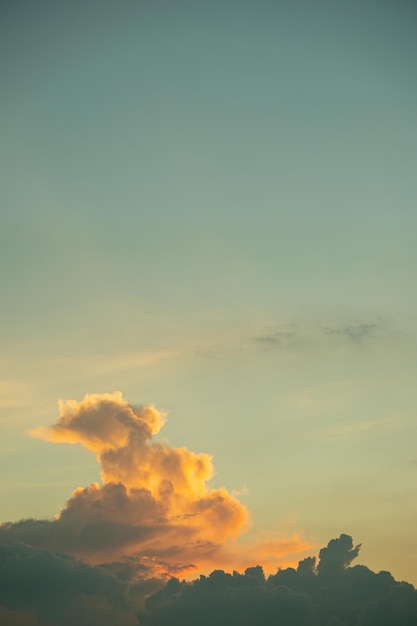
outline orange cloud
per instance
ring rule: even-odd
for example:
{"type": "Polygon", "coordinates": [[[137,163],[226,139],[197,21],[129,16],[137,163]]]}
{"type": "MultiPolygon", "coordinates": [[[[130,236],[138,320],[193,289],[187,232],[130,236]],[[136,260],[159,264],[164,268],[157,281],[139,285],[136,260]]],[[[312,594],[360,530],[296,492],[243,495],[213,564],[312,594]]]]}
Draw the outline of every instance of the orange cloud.
{"type": "Polygon", "coordinates": [[[88,395],[80,402],[72,401],[59,402],[60,414],[57,424],[34,430],[31,434],[55,442],[79,443],[94,452],[101,465],[103,485],[94,483],[87,488],[78,488],[56,520],[56,549],[63,549],[94,562],[115,558],[120,553],[159,559],[174,565],[193,558],[214,550],[225,541],[237,536],[248,525],[248,510],[225,489],[211,489],[207,484],[213,474],[212,458],[204,453],[197,454],[183,447],[174,448],[151,440],[164,424],[165,416],[153,406],[136,407],[127,403],[119,391],[112,394],[88,395]],[[69,527],[77,531],[68,534],[63,531],[69,527]]]}
{"type": "Polygon", "coordinates": [[[136,558],[154,574],[188,574],[230,564],[242,568],[254,564],[284,563],[284,554],[299,554],[310,546],[297,535],[290,539],[251,544],[239,547],[234,540],[249,527],[249,512],[241,502],[224,488],[213,489],[208,485],[213,473],[211,455],[193,452],[184,447],[177,448],[151,441],[165,423],[165,416],[153,406],[131,406],[118,391],[112,394],[89,394],[80,402],[72,400],[59,403],[60,415],[56,424],[34,430],[30,434],[55,442],[79,443],[95,453],[101,467],[102,484],[94,483],[88,487],[76,489],[62,511],[53,522],[20,522],[8,526],[8,536],[23,537],[30,543],[69,553],[93,563],[102,563],[128,556],[136,558]]]}
{"type": "Polygon", "coordinates": [[[120,392],[100,394],[89,394],[80,402],[75,400],[59,401],[60,416],[56,424],[46,427],[41,427],[28,432],[32,435],[56,442],[80,443],[85,447],[100,454],[109,450],[119,449],[127,444],[131,434],[136,432],[136,438],[149,439],[158,432],[164,423],[164,416],[154,406],[144,407],[132,407],[123,398],[120,392]]]}

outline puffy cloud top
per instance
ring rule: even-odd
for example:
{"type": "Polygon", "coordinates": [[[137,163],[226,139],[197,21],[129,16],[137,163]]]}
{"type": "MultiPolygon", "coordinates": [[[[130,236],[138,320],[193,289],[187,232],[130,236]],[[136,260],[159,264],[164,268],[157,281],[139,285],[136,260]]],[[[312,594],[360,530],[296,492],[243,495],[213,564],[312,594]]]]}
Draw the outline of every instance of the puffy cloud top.
{"type": "Polygon", "coordinates": [[[145,580],[146,566],[129,561],[92,566],[68,556],[19,544],[0,545],[0,624],[7,626],[129,626],[227,626],[231,624],[273,626],[284,624],[288,626],[414,626],[417,622],[417,592],[411,584],[395,581],[389,572],[374,573],[363,565],[351,566],[346,558],[346,547],[352,556],[353,543],[349,535],[342,535],[322,549],[318,566],[314,557],[306,557],[296,568],[281,569],[267,578],[260,566],[247,568],[244,574],[216,570],[191,582],[172,578],[164,585],[154,580],[145,580]],[[338,575],[330,578],[324,565],[330,553],[337,554],[338,575]],[[149,596],[141,609],[140,598],[149,596]]]}
{"type": "Polygon", "coordinates": [[[207,492],[205,484],[212,476],[213,472],[211,457],[203,453],[197,454],[184,448],[174,448],[156,443],[151,443],[152,436],[159,432],[165,421],[165,416],[152,405],[143,407],[130,405],[119,391],[114,393],[86,395],[82,401],[68,400],[59,402],[60,414],[58,421],[54,425],[33,430],[30,434],[55,442],[78,443],[95,452],[101,464],[103,483],[120,482],[129,488],[146,488],[156,497],[164,496],[172,490],[178,495],[201,495],[207,492]]]}
{"type": "Polygon", "coordinates": [[[60,416],[55,424],[31,431],[32,435],[54,442],[78,443],[95,453],[101,466],[102,484],[95,483],[75,490],[65,507],[53,522],[29,520],[3,526],[0,530],[0,538],[6,536],[11,540],[23,539],[32,545],[64,551],[95,564],[131,555],[152,561],[158,573],[192,569],[213,562],[222,550],[224,542],[234,539],[248,525],[248,510],[224,488],[212,489],[208,483],[213,474],[211,455],[191,451],[184,447],[177,448],[151,440],[164,424],[166,416],[153,406],[135,406],[128,403],[119,392],[112,393],[87,395],[82,401],[71,400],[59,402],[60,416]]]}
{"type": "Polygon", "coordinates": [[[339,538],[331,540],[326,548],[320,550],[320,560],[316,568],[316,558],[309,557],[300,562],[297,569],[289,568],[280,570],[274,575],[266,579],[261,568],[248,568],[243,575],[236,572],[230,574],[220,570],[215,571],[208,577],[203,576],[192,582],[173,580],[146,601],[146,610],[140,613],[140,621],[145,626],[191,626],[195,624],[202,626],[225,626],[231,624],[273,626],[284,624],[288,626],[411,626],[417,623],[417,592],[412,585],[397,582],[388,572],[374,573],[363,565],[350,567],[350,562],[359,554],[359,546],[353,547],[352,537],[342,534],[339,538]],[[337,576],[328,576],[330,563],[333,571],[337,571],[337,576]]]}
{"type": "Polygon", "coordinates": [[[211,456],[155,442],[151,440],[164,424],[164,415],[153,406],[141,407],[130,405],[117,393],[88,395],[80,402],[72,400],[60,403],[60,416],[55,424],[31,433],[54,442],[79,443],[96,454],[102,470],[102,483],[77,488],[55,520],[25,520],[0,524],[0,623],[9,626],[107,626],[177,626],[222,624],[312,626],[407,626],[417,624],[417,593],[411,585],[396,582],[388,572],[374,573],[364,566],[350,567],[360,551],[349,535],[343,534],[320,551],[318,564],[313,556],[300,561],[297,568],[280,569],[267,579],[260,563],[270,566],[272,558],[304,553],[309,546],[300,536],[237,547],[233,541],[248,523],[248,510],[224,488],[212,489],[209,484],[213,471],[211,456]],[[241,567],[243,563],[251,564],[243,574],[230,574],[218,569],[192,582],[181,581],[171,577],[226,564],[241,567]],[[142,602],[146,595],[148,599],[145,609],[142,602]]]}

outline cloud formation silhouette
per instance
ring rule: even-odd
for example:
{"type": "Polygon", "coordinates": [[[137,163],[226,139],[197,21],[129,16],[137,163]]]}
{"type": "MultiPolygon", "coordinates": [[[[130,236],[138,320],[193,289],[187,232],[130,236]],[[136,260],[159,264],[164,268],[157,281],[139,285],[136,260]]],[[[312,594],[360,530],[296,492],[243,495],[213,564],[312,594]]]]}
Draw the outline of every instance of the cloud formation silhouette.
{"type": "Polygon", "coordinates": [[[128,601],[127,586],[103,568],[90,566],[66,555],[43,550],[38,550],[22,544],[0,545],[0,623],[10,626],[14,624],[25,626],[69,626],[87,624],[100,624],[100,626],[111,626],[116,623],[121,626],[127,626],[138,623],[132,614],[132,599],[128,601]]]}
{"type": "Polygon", "coordinates": [[[0,624],[10,626],[141,626],[208,626],[251,625],[274,626],[281,624],[293,626],[412,626],[417,623],[417,592],[411,584],[396,581],[388,571],[375,573],[363,565],[350,566],[359,553],[360,546],[354,546],[351,536],[343,534],[320,551],[318,563],[315,557],[308,557],[300,561],[297,568],[280,569],[273,575],[266,577],[261,566],[248,567],[242,575],[235,571],[231,574],[218,569],[191,582],[172,578],[164,585],[159,581],[146,581],[142,576],[145,566],[139,571],[135,562],[116,563],[92,566],[69,556],[20,544],[0,545],[0,624]],[[144,604],[140,602],[144,595],[149,596],[144,604]],[[136,571],[136,582],[132,575],[136,571]]]}
{"type": "Polygon", "coordinates": [[[190,583],[173,579],[160,591],[147,599],[145,610],[140,612],[140,623],[146,626],[190,626],[197,623],[202,626],[238,624],[242,626],[257,624],[264,626],[275,626],[281,623],[290,626],[410,626],[417,623],[417,592],[412,585],[396,582],[389,572],[374,573],[363,565],[350,567],[350,563],[358,555],[360,546],[354,546],[350,536],[343,534],[337,539],[333,539],[320,552],[318,566],[314,557],[309,557],[299,562],[298,569],[288,568],[266,578],[261,567],[248,568],[244,574],[234,573],[230,574],[221,570],[213,571],[208,578],[204,576],[190,583]]]}

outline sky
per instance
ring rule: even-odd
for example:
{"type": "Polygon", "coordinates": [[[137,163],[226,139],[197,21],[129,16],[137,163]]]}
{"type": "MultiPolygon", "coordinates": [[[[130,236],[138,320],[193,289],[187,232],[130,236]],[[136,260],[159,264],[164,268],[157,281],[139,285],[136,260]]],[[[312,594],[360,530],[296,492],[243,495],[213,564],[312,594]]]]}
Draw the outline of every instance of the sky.
{"type": "Polygon", "coordinates": [[[415,4],[407,1],[216,1],[24,2],[3,1],[0,12],[1,132],[1,188],[0,519],[5,536],[69,554],[93,564],[138,554],[137,510],[162,532],[140,553],[149,570],[198,574],[209,569],[261,565],[268,571],[294,564],[344,532],[362,545],[358,561],[417,585],[416,497],[417,249],[416,175],[417,106],[415,4]],[[110,553],[61,542],[66,526],[89,518],[90,507],[100,508],[100,523],[128,525],[131,543],[111,543],[110,553]],[[45,538],[52,527],[56,533],[53,547],[45,538]],[[127,518],[114,517],[118,501],[127,518]],[[212,549],[193,553],[197,545],[212,549]]]}

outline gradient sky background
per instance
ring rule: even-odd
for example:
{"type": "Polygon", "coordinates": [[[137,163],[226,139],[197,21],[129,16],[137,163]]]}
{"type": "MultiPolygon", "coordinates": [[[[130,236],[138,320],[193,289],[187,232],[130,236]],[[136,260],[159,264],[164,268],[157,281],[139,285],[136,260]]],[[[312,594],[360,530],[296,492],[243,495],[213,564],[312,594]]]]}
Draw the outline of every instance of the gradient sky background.
{"type": "Polygon", "coordinates": [[[58,446],[28,437],[27,430],[57,420],[57,399],[81,398],[87,393],[120,390],[130,402],[153,403],[170,415],[160,440],[214,455],[215,485],[248,492],[239,497],[251,509],[254,535],[300,533],[319,548],[344,531],[363,544],[360,559],[373,569],[389,569],[395,577],[417,583],[416,493],[417,255],[416,169],[417,107],[415,3],[406,1],[286,2],[152,2],[2,2],[1,14],[1,225],[0,520],[54,516],[77,486],[99,479],[99,468],[92,455],[77,446],[58,446]]]}

